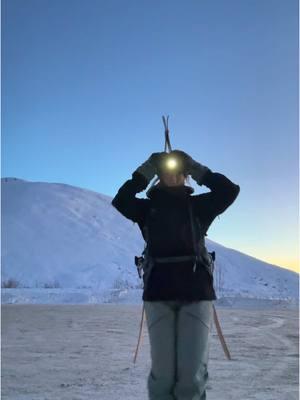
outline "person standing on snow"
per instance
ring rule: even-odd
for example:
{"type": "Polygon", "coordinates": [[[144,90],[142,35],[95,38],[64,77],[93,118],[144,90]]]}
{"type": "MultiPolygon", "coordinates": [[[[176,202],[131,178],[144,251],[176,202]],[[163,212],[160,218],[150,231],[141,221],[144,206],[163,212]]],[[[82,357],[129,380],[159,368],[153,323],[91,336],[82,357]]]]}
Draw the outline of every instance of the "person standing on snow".
{"type": "Polygon", "coordinates": [[[206,400],[206,390],[208,379],[209,334],[212,326],[213,312],[213,300],[217,299],[213,284],[213,274],[209,272],[207,252],[204,240],[207,230],[215,218],[226,210],[236,199],[240,191],[239,187],[222,174],[215,172],[192,159],[187,153],[179,150],[169,152],[153,153],[150,158],[133,172],[132,177],[123,184],[112,201],[112,205],[125,217],[137,223],[147,244],[147,263],[144,267],[143,279],[144,283],[143,297],[151,351],[151,368],[147,381],[147,387],[150,400],[206,400]],[[191,196],[195,189],[185,184],[189,174],[200,185],[205,185],[211,192],[191,196]],[[149,183],[156,174],[160,178],[159,182],[148,190],[146,199],[136,198],[136,194],[146,189],[149,183]],[[195,234],[197,238],[197,245],[201,253],[195,262],[195,234]],[[193,210],[190,214],[189,207],[193,210]],[[194,224],[193,219],[198,221],[194,224]]]}

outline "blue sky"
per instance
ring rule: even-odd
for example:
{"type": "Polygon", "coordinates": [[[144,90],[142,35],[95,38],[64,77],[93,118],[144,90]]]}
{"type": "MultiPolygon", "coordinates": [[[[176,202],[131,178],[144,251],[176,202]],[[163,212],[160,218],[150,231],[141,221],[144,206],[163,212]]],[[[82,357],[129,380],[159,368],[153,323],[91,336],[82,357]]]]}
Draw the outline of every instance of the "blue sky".
{"type": "MultiPolygon", "coordinates": [[[[294,0],[204,0],[200,1],[90,0],[2,0],[2,177],[12,176],[32,181],[61,182],[86,188],[112,196],[150,154],[164,149],[164,136],[161,115],[170,114],[170,135],[172,147],[186,151],[197,161],[225,175],[240,186],[241,192],[235,203],[213,223],[208,233],[208,238],[263,260],[297,270],[298,247],[298,2],[294,0]]],[[[207,191],[193,182],[196,194],[207,191]]]]}

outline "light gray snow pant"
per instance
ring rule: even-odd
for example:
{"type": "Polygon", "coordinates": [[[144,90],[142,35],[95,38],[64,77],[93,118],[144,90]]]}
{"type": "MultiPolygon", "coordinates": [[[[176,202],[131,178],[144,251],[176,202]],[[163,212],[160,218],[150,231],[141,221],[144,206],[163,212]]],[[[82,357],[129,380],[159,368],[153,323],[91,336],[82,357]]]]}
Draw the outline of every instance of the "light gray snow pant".
{"type": "Polygon", "coordinates": [[[206,400],[206,390],[208,378],[208,371],[209,341],[213,315],[213,301],[203,300],[195,302],[165,301],[144,301],[145,311],[149,336],[152,363],[147,382],[149,400],[206,400]]]}

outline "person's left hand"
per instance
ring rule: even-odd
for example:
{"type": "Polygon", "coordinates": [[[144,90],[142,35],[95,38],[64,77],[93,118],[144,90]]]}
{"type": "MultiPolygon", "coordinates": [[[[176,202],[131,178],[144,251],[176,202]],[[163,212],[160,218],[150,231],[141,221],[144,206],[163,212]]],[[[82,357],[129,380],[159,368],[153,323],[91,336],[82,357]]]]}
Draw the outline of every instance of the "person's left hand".
{"type": "Polygon", "coordinates": [[[183,171],[187,173],[188,174],[190,174],[192,167],[194,161],[191,156],[190,156],[185,152],[181,150],[174,150],[169,154],[171,155],[175,155],[173,156],[178,157],[183,165],[183,171]]]}
{"type": "Polygon", "coordinates": [[[171,153],[177,154],[177,155],[182,158],[184,164],[184,168],[187,174],[190,174],[195,181],[200,185],[202,185],[204,176],[208,171],[212,171],[209,168],[196,161],[190,156],[186,153],[180,150],[175,150],[171,153]]]}

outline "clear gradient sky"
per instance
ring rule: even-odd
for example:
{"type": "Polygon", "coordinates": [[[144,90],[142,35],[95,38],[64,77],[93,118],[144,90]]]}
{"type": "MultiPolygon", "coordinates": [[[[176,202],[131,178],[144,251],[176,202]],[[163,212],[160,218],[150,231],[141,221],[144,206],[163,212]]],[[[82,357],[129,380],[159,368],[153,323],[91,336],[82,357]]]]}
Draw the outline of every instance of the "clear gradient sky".
{"type": "MultiPolygon", "coordinates": [[[[66,183],[113,196],[134,170],[154,152],[164,150],[164,136],[161,115],[170,114],[170,136],[173,149],[185,150],[195,159],[213,170],[224,174],[241,188],[238,199],[225,213],[215,220],[208,233],[208,238],[219,243],[268,262],[298,271],[298,68],[298,1],[292,0],[76,0],[2,0],[2,176],[37,181],[66,183]]],[[[196,193],[208,191],[191,180],[196,193]]]]}

